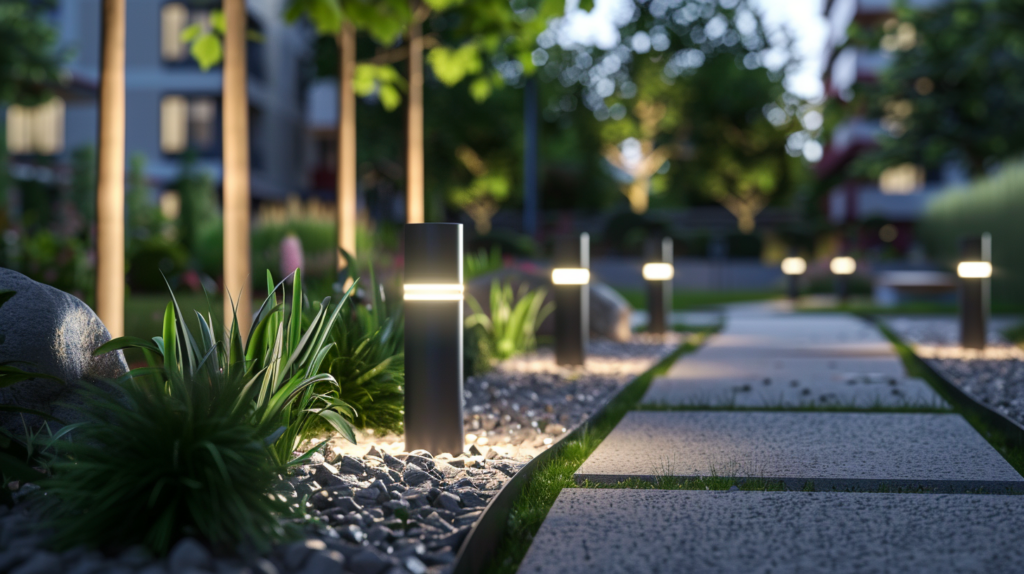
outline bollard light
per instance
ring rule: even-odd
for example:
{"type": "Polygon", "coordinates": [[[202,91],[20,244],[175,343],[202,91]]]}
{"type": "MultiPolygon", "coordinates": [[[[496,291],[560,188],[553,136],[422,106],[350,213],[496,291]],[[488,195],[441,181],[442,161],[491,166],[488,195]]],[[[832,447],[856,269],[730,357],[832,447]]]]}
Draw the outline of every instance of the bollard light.
{"type": "Polygon", "coordinates": [[[552,277],[554,287],[555,311],[555,348],[556,362],[561,365],[584,365],[589,333],[589,234],[583,233],[578,236],[561,237],[556,241],[552,277]]]}
{"type": "Polygon", "coordinates": [[[829,266],[830,270],[836,277],[836,294],[840,302],[845,302],[848,294],[848,277],[856,271],[857,264],[855,258],[848,256],[836,256],[831,259],[829,266]]]}
{"type": "Polygon", "coordinates": [[[986,233],[978,236],[965,239],[962,244],[962,260],[957,267],[957,273],[961,280],[960,301],[961,345],[966,348],[982,349],[986,346],[988,317],[990,309],[989,299],[990,279],[992,274],[991,255],[991,235],[986,233]]]}
{"type": "Polygon", "coordinates": [[[405,225],[405,282],[404,286],[405,340],[405,433],[406,451],[424,449],[432,453],[462,453],[464,449],[463,406],[463,230],[462,224],[424,223],[405,225]]]}
{"type": "Polygon", "coordinates": [[[799,277],[805,273],[807,269],[807,263],[804,258],[797,256],[790,256],[783,259],[781,263],[781,270],[783,274],[787,276],[787,285],[788,295],[790,299],[796,299],[799,295],[799,277]]]}
{"type": "Polygon", "coordinates": [[[647,281],[649,294],[648,301],[649,320],[648,331],[655,334],[664,334],[669,327],[669,318],[672,308],[672,280],[674,276],[673,255],[673,240],[667,237],[660,240],[648,240],[645,245],[645,256],[646,262],[642,269],[642,276],[647,281]]]}

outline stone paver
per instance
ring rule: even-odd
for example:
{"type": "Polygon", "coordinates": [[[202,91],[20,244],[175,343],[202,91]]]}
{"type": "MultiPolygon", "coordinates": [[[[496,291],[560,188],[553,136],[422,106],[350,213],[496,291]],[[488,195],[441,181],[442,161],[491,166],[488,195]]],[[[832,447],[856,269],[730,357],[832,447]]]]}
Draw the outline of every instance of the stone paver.
{"type": "Polygon", "coordinates": [[[901,362],[895,358],[844,358],[834,359],[795,357],[756,360],[749,357],[728,362],[701,354],[678,361],[668,374],[653,381],[642,402],[649,405],[771,408],[821,406],[852,408],[900,407],[915,408],[949,408],[945,401],[923,380],[906,376],[901,362]]]}
{"type": "Polygon", "coordinates": [[[774,492],[744,492],[564,489],[548,514],[519,569],[520,574],[661,573],[785,573],[808,572],[852,573],[873,572],[916,573],[1019,571],[1024,563],[1024,545],[1019,544],[1019,533],[1024,531],[1024,497],[995,495],[948,495],[774,492]]]}
{"type": "Polygon", "coordinates": [[[816,490],[876,490],[882,488],[919,489],[950,492],[982,490],[986,492],[1024,491],[1024,479],[958,414],[734,411],[710,411],[654,412],[635,411],[628,414],[577,471],[575,480],[614,483],[630,478],[652,480],[660,476],[692,477],[711,476],[757,478],[784,482],[788,490],[799,490],[811,482],[816,490]]]}

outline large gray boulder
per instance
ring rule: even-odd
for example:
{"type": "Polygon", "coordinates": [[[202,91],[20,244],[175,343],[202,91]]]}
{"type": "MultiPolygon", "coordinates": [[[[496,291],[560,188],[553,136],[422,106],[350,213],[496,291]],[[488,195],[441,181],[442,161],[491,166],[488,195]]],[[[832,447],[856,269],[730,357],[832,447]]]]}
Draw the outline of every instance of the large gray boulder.
{"type": "MultiPolygon", "coordinates": [[[[69,423],[81,419],[74,406],[78,402],[75,392],[80,385],[92,384],[124,375],[129,369],[120,350],[97,357],[91,356],[94,350],[111,339],[109,332],[93,311],[78,298],[4,268],[0,268],[0,291],[15,291],[15,295],[0,308],[0,362],[17,361],[14,366],[26,371],[56,377],[67,384],[44,378],[27,379],[0,390],[0,405],[11,405],[43,412],[69,423]]],[[[22,432],[22,414],[0,411],[0,425],[14,432],[22,432]]],[[[25,415],[25,421],[32,429],[42,422],[40,417],[25,415]]]]}
{"type": "MultiPolygon", "coordinates": [[[[590,285],[590,327],[592,336],[608,339],[619,342],[626,342],[630,340],[632,332],[630,321],[632,309],[628,302],[616,291],[608,285],[593,281],[590,285]]],[[[524,282],[532,290],[543,287],[547,292],[546,302],[553,301],[553,288],[549,273],[530,272],[514,269],[503,269],[474,278],[466,284],[466,294],[474,297],[481,305],[485,312],[489,314],[490,292],[491,283],[496,280],[500,283],[509,282],[516,292],[524,282]]],[[[554,317],[552,313],[538,328],[538,335],[554,335],[554,317]]],[[[467,317],[472,311],[467,305],[466,310],[467,317]]]]}

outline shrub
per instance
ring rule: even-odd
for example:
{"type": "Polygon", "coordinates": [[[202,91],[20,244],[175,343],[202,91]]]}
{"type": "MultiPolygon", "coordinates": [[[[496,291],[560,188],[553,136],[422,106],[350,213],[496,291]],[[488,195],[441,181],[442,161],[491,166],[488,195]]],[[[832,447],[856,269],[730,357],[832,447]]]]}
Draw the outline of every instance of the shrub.
{"type": "Polygon", "coordinates": [[[189,330],[173,297],[165,311],[162,337],[148,341],[135,337],[121,337],[101,346],[95,354],[128,348],[142,349],[149,363],[114,382],[115,393],[98,387],[88,390],[84,410],[89,422],[76,431],[75,442],[64,445],[70,458],[54,463],[54,477],[46,482],[57,547],[91,544],[142,542],[158,553],[165,553],[176,539],[186,535],[199,536],[220,547],[246,541],[262,548],[285,534],[278,517],[290,511],[290,500],[274,493],[285,466],[303,461],[311,452],[292,460],[293,453],[314,429],[314,421],[323,420],[354,442],[353,432],[344,417],[351,417],[351,408],[337,398],[314,392],[317,384],[336,384],[331,376],[321,372],[322,362],[333,345],[326,339],[342,305],[329,314],[330,298],[325,299],[310,320],[303,317],[300,273],[295,274],[290,306],[284,303],[284,282],[274,285],[268,272],[268,295],[247,340],[243,340],[235,326],[219,340],[207,319],[200,316],[198,337],[189,330]]]}
{"type": "Polygon", "coordinates": [[[473,328],[479,324],[487,334],[489,348],[495,359],[502,360],[536,347],[536,329],[553,310],[554,304],[543,305],[547,292],[543,287],[530,292],[527,283],[521,284],[517,294],[514,293],[510,283],[499,284],[496,280],[491,283],[490,304],[490,317],[485,313],[479,303],[471,294],[467,301],[474,313],[466,321],[466,328],[473,328]]]}
{"type": "Polygon", "coordinates": [[[463,281],[467,282],[474,278],[488,273],[502,269],[504,266],[500,247],[494,244],[489,251],[485,249],[481,248],[474,254],[468,254],[464,256],[463,272],[464,276],[463,281]]]}
{"type": "MultiPolygon", "coordinates": [[[[331,339],[334,344],[326,359],[327,370],[337,381],[337,396],[354,409],[353,422],[357,427],[398,433],[402,431],[404,402],[404,321],[400,308],[388,306],[371,267],[367,283],[367,290],[371,295],[367,304],[359,304],[351,299],[352,307],[348,312],[343,312],[331,331],[331,339]]],[[[348,269],[355,269],[354,261],[350,258],[348,269]]]]}

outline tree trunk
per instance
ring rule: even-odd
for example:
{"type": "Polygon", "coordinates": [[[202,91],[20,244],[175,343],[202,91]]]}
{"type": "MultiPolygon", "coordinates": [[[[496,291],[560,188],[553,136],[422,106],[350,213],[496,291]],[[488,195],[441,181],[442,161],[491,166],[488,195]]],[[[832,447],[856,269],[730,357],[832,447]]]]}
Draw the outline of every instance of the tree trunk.
{"type": "MultiPolygon", "coordinates": [[[[336,206],[338,246],[354,257],[356,253],[357,188],[356,155],[356,100],[353,88],[353,82],[356,65],[356,31],[352,22],[345,22],[338,35],[337,42],[339,50],[339,98],[337,164],[337,202],[336,206]]],[[[340,272],[348,264],[340,251],[337,255],[337,268],[340,272]]]]}
{"type": "Polygon", "coordinates": [[[250,239],[250,178],[247,80],[246,75],[246,36],[247,18],[244,0],[223,0],[223,11],[226,22],[224,42],[222,114],[223,148],[223,229],[225,310],[225,324],[229,325],[236,312],[239,330],[243,338],[247,336],[252,322],[250,239]]]}
{"type": "Polygon", "coordinates": [[[102,54],[99,111],[99,144],[97,164],[97,241],[96,306],[97,314],[113,337],[124,336],[125,258],[125,201],[124,194],[125,172],[125,74],[126,0],[103,0],[102,54]]]}
{"type": "Polygon", "coordinates": [[[418,1],[412,0],[412,12],[414,16],[409,28],[409,36],[407,118],[407,140],[406,201],[407,223],[424,223],[424,202],[424,122],[423,99],[423,49],[422,24],[417,15],[418,1]]]}

